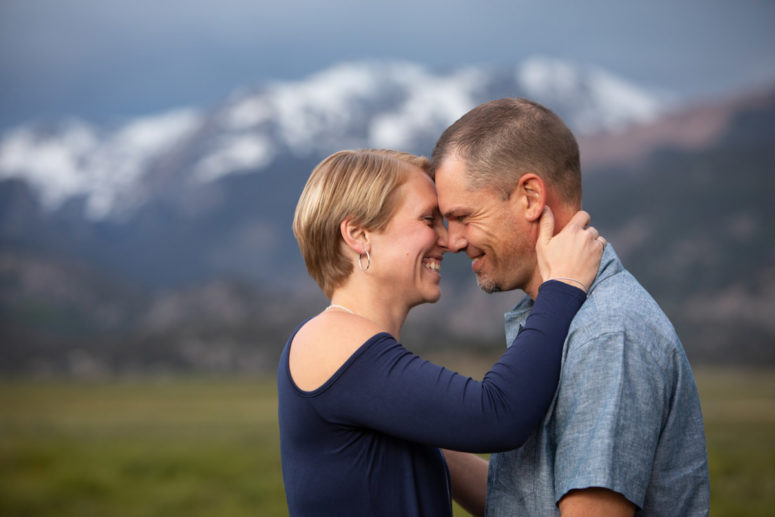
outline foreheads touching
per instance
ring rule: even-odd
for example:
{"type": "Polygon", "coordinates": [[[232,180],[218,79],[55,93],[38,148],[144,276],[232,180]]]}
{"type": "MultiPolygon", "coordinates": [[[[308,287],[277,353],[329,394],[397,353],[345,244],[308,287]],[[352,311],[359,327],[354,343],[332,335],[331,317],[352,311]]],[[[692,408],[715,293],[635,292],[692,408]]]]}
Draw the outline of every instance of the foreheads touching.
{"type": "Polygon", "coordinates": [[[580,207],[581,203],[581,176],[578,144],[572,133],[558,116],[542,105],[525,99],[504,98],[481,104],[462,116],[442,134],[432,152],[430,173],[432,177],[445,160],[452,158],[465,162],[469,189],[475,190],[486,188],[497,190],[505,200],[510,196],[522,176],[527,173],[536,173],[555,191],[558,200],[580,207]]]}

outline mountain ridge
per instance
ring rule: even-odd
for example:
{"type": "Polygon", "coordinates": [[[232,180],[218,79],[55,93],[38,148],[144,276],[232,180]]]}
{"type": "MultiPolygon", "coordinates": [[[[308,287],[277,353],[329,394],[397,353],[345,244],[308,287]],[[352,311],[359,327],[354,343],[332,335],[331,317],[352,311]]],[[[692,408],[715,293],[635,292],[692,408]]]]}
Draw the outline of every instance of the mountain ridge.
{"type": "MultiPolygon", "coordinates": [[[[272,370],[281,343],[293,327],[327,303],[307,274],[290,230],[294,205],[309,173],[327,151],[277,146],[274,158],[231,173],[196,179],[195,166],[219,152],[222,139],[248,137],[245,128],[262,127],[270,137],[278,127],[255,116],[223,134],[219,119],[255,94],[247,92],[210,111],[181,114],[162,152],[128,160],[131,178],[143,180],[120,184],[115,212],[89,213],[90,191],[80,191],[49,206],[29,178],[5,170],[0,176],[0,370],[4,373],[67,373],[86,376],[173,370],[219,371],[272,370]],[[142,162],[142,174],[130,167],[142,162]]],[[[618,129],[611,134],[580,134],[583,160],[591,156],[590,137],[614,149],[631,145],[637,152],[584,164],[584,207],[633,273],[665,309],[674,322],[693,362],[757,364],[775,364],[775,332],[769,315],[775,312],[775,233],[769,221],[775,220],[771,201],[775,108],[775,89],[663,113],[650,122],[618,129]],[[684,134],[686,121],[718,120],[718,126],[698,137],[684,134]],[[656,134],[643,145],[638,133],[656,134]]],[[[454,350],[464,347],[493,352],[502,348],[502,314],[519,299],[520,293],[483,294],[477,289],[465,255],[449,255],[444,259],[441,302],[412,310],[401,339],[416,350],[454,350]]],[[[76,142],[86,150],[99,148],[91,138],[120,143],[114,148],[81,158],[88,167],[121,161],[121,149],[154,149],[122,126],[82,133],[76,142]]],[[[508,90],[518,67],[492,79],[498,96],[526,94],[521,90],[508,90]]],[[[368,143],[369,112],[358,111],[359,143],[368,143]]],[[[438,134],[427,134],[412,141],[426,155],[438,134]]],[[[81,163],[71,154],[62,158],[69,167],[81,163]]],[[[99,169],[90,176],[98,183],[107,171],[99,169]]]]}
{"type": "Polygon", "coordinates": [[[83,196],[88,218],[123,217],[145,201],[161,161],[169,172],[176,165],[189,184],[214,182],[227,175],[259,172],[289,154],[300,158],[325,155],[342,148],[385,147],[427,155],[431,144],[444,128],[476,104],[496,97],[528,95],[555,108],[579,134],[620,129],[634,123],[652,120],[665,106],[658,96],[603,71],[546,58],[532,58],[510,71],[468,67],[439,74],[410,62],[362,62],[338,64],[301,80],[269,83],[250,91],[240,91],[208,111],[200,109],[179,109],[131,120],[112,128],[102,128],[77,119],[39,129],[28,125],[7,131],[0,141],[0,178],[21,177],[33,185],[47,208],[56,208],[69,199],[83,196]]]}

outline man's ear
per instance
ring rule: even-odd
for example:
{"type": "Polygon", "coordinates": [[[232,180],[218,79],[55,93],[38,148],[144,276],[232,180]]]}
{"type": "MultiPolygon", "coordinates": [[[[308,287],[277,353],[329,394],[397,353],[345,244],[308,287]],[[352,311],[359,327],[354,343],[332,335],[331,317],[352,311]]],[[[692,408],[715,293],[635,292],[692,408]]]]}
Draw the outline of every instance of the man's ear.
{"type": "Polygon", "coordinates": [[[364,253],[370,249],[369,240],[369,232],[362,228],[361,226],[354,224],[350,218],[345,218],[340,224],[340,230],[345,244],[357,255],[364,253]]]}
{"type": "Polygon", "coordinates": [[[541,217],[546,201],[546,187],[542,178],[534,173],[525,173],[519,180],[517,185],[511,195],[509,201],[518,212],[523,214],[526,219],[531,222],[537,221],[541,217]]]}

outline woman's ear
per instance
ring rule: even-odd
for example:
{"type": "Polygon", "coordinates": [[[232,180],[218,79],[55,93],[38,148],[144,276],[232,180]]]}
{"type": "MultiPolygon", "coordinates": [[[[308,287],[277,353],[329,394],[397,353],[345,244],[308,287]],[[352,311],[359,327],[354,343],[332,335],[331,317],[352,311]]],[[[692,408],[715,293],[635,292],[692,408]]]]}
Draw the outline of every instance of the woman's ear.
{"type": "Polygon", "coordinates": [[[360,226],[355,224],[348,217],[340,223],[340,231],[346,245],[357,255],[364,253],[370,249],[368,232],[360,226]]]}
{"type": "Polygon", "coordinates": [[[527,221],[534,222],[541,218],[546,201],[546,187],[542,178],[534,173],[525,173],[519,180],[517,186],[511,195],[509,201],[516,210],[524,216],[527,221]]]}

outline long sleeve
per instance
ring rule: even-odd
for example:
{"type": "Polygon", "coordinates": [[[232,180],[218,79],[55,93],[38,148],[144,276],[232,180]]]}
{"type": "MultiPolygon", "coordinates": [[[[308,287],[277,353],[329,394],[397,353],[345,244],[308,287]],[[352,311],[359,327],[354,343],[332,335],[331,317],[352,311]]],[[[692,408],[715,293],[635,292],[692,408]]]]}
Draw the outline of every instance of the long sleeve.
{"type": "Polygon", "coordinates": [[[541,285],[532,313],[514,342],[480,382],[424,360],[406,349],[388,334],[378,334],[365,343],[325,385],[309,394],[318,413],[332,423],[367,428],[410,441],[453,449],[480,452],[491,452],[515,448],[524,442],[543,416],[553,397],[558,382],[563,344],[571,321],[585,299],[583,291],[555,280],[541,285]]]}

